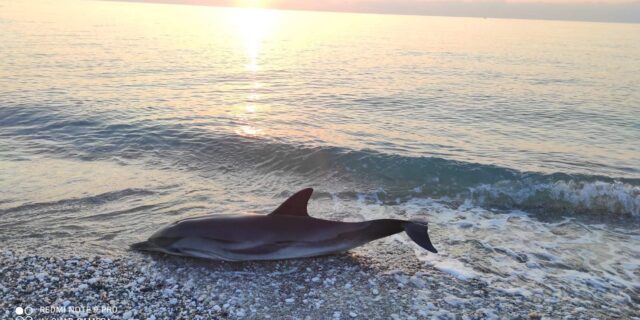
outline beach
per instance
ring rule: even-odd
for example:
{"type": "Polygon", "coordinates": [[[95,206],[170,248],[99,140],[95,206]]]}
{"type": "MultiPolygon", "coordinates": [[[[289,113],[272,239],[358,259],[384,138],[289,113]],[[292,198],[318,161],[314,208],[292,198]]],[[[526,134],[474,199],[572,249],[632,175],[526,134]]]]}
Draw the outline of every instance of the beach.
{"type": "Polygon", "coordinates": [[[216,262],[163,256],[143,257],[136,255],[127,258],[79,257],[60,258],[24,255],[6,250],[1,255],[2,274],[0,282],[4,297],[2,301],[3,319],[14,316],[15,305],[34,309],[34,320],[65,316],[74,318],[135,319],[431,319],[591,319],[636,318],[640,316],[633,305],[607,307],[573,300],[570,296],[563,299],[551,298],[541,285],[540,292],[530,295],[493,289],[482,281],[463,281],[453,276],[425,266],[415,259],[410,251],[394,244],[375,243],[355,252],[325,257],[271,262],[248,262],[242,263],[216,262]]]}

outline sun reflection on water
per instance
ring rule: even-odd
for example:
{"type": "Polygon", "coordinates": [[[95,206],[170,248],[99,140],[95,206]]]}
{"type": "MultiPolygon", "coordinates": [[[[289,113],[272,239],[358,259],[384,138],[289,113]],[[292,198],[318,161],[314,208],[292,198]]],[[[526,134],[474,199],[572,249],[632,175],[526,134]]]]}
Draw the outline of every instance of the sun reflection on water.
{"type": "MultiPolygon", "coordinates": [[[[244,70],[249,73],[249,77],[255,77],[261,70],[261,51],[263,48],[263,43],[267,37],[271,36],[274,31],[277,21],[278,14],[276,11],[256,8],[255,4],[249,8],[237,9],[229,11],[230,22],[234,29],[244,48],[246,59],[244,70]]],[[[254,79],[250,84],[248,88],[249,92],[246,97],[246,104],[242,107],[235,109],[236,116],[241,120],[242,124],[235,130],[236,134],[247,137],[254,137],[264,135],[264,130],[258,127],[258,121],[259,115],[265,108],[260,105],[260,92],[263,88],[263,84],[254,79]]]]}
{"type": "Polygon", "coordinates": [[[229,12],[230,21],[242,42],[245,48],[245,52],[247,61],[245,67],[246,71],[255,72],[260,71],[260,53],[264,39],[273,32],[276,25],[278,13],[274,10],[270,10],[257,8],[245,8],[241,9],[236,9],[229,12]]]}

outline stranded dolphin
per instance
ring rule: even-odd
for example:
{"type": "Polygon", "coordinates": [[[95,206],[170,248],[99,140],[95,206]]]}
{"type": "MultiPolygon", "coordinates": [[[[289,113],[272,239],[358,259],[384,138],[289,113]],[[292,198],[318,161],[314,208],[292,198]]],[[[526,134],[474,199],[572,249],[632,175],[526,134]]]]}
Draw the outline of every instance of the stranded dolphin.
{"type": "Polygon", "coordinates": [[[137,250],[162,252],[168,254],[229,261],[272,260],[308,257],[343,252],[374,240],[405,231],[411,239],[423,248],[432,252],[437,253],[429,238],[427,223],[392,219],[383,219],[359,222],[342,222],[326,220],[310,217],[307,211],[307,203],[314,189],[308,188],[298,192],[285,201],[274,211],[267,215],[216,215],[180,220],[157,231],[147,241],[134,244],[130,247],[137,250]]]}

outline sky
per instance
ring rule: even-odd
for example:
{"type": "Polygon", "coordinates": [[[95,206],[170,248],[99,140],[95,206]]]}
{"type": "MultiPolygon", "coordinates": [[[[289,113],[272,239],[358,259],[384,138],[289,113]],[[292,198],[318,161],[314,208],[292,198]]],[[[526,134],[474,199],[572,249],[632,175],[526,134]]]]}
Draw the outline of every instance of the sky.
{"type": "Polygon", "coordinates": [[[446,16],[458,16],[500,18],[569,20],[592,21],[621,22],[631,22],[640,23],[640,0],[326,0],[322,1],[306,0],[133,0],[135,1],[227,6],[255,6],[271,8],[308,10],[403,14],[446,16]]]}

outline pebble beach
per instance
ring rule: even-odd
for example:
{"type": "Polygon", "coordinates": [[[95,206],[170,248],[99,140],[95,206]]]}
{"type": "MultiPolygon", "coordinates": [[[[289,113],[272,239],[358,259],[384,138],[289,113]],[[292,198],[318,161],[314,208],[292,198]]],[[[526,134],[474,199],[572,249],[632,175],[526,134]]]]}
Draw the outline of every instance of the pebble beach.
{"type": "Polygon", "coordinates": [[[415,258],[410,248],[387,241],[374,243],[347,253],[323,257],[269,262],[219,262],[159,255],[148,256],[136,253],[117,258],[95,257],[47,257],[5,250],[0,256],[0,287],[3,297],[0,301],[1,319],[16,318],[16,308],[20,307],[35,319],[58,319],[62,317],[77,319],[562,319],[610,319],[619,318],[636,319],[640,316],[636,310],[606,310],[601,306],[573,301],[570,297],[560,300],[547,298],[543,290],[530,296],[493,289],[479,278],[465,281],[425,265],[415,258]]]}

